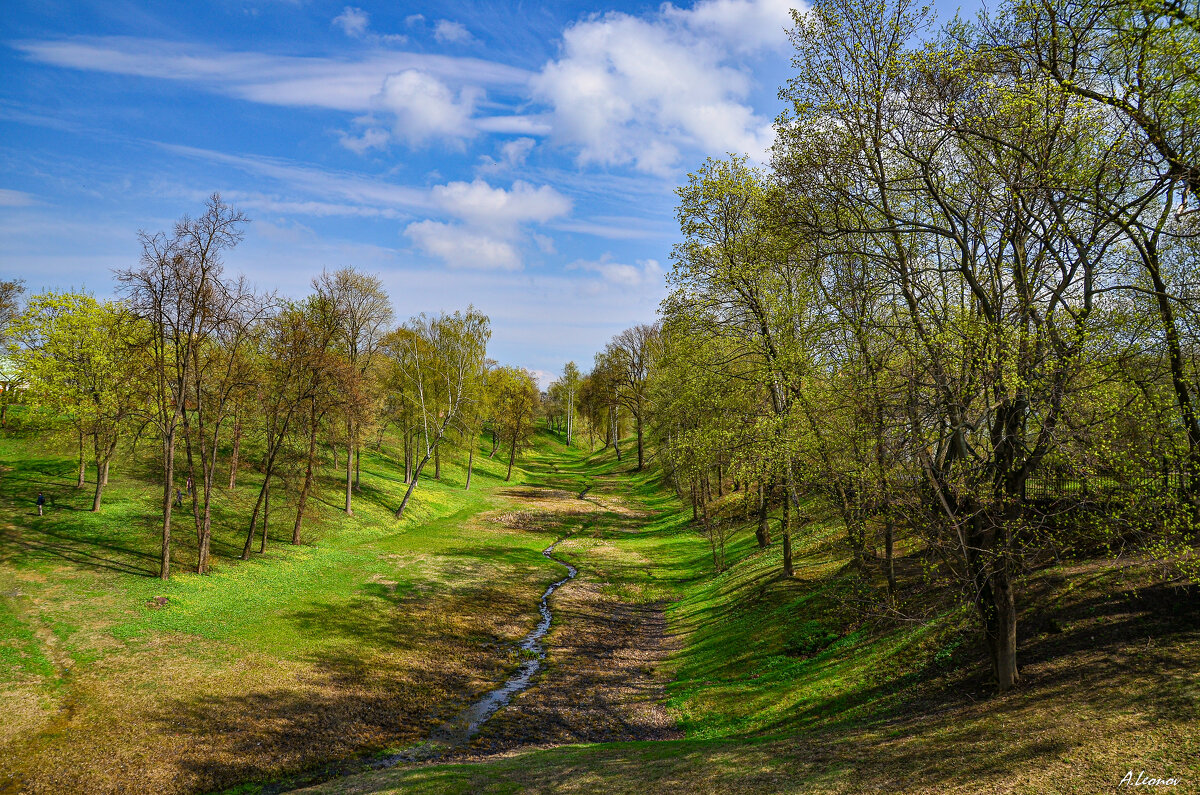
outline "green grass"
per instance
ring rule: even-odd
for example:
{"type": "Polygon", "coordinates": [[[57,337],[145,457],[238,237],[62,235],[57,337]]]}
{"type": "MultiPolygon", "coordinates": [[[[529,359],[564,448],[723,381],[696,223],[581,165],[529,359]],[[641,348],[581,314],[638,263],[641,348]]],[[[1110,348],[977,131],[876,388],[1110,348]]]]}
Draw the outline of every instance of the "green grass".
{"type": "MultiPolygon", "coordinates": [[[[442,483],[424,480],[405,520],[391,518],[404,486],[386,452],[363,457],[364,488],[350,520],[337,510],[341,492],[335,472],[325,474],[311,530],[300,548],[287,544],[291,522],[281,502],[268,554],[241,563],[241,523],[256,484],[251,474],[221,504],[213,575],[188,575],[195,542],[180,530],[173,581],[158,582],[152,470],[144,466],[117,471],[102,513],[89,514],[90,495],[73,490],[71,460],[16,438],[0,445],[0,708],[13,717],[0,730],[0,752],[13,782],[37,789],[109,790],[132,779],[149,791],[192,791],[271,779],[327,759],[414,745],[455,708],[500,681],[519,662],[510,645],[535,623],[538,594],[563,571],[539,554],[550,542],[608,597],[631,603],[668,603],[669,628],[684,641],[668,664],[667,704],[686,737],[666,742],[591,744],[521,752],[488,761],[394,769],[328,782],[319,789],[334,792],[1039,792],[1088,793],[1113,788],[1128,768],[1199,782],[1200,624],[1189,595],[1162,586],[1143,568],[1076,560],[1030,574],[1021,585],[1023,688],[996,698],[987,684],[970,612],[922,584],[919,564],[907,560],[912,600],[894,614],[876,609],[880,589],[847,568],[840,527],[832,519],[814,523],[795,538],[797,578],[782,578],[779,544],[760,551],[747,521],[729,540],[727,571],[714,576],[708,544],[654,468],[634,473],[631,458],[568,448],[542,432],[507,485],[502,461],[480,455],[471,493],[463,491],[460,461],[445,461],[442,483]],[[605,510],[543,514],[524,522],[492,522],[494,513],[531,510],[521,487],[561,489],[565,505],[587,487],[586,501],[605,510]],[[53,503],[42,521],[29,514],[36,489],[45,488],[53,503]],[[145,606],[156,595],[169,598],[163,610],[145,606]]],[[[740,493],[725,496],[721,511],[738,517],[740,493]]],[[[553,675],[557,624],[547,639],[553,675]]]]}
{"type": "Polygon", "coordinates": [[[503,462],[477,454],[471,492],[464,491],[463,456],[446,456],[441,482],[433,480],[431,463],[402,521],[391,515],[406,489],[394,461],[380,453],[364,451],[361,494],[356,494],[352,519],[338,510],[344,481],[327,469],[301,547],[289,544],[294,513],[283,499],[274,502],[268,552],[237,561],[259,480],[252,472],[240,473],[238,489],[215,497],[212,574],[195,576],[195,534],[188,517],[175,513],[172,580],[158,581],[158,492],[149,461],[113,469],[101,512],[90,512],[92,486],[74,489],[74,461],[29,438],[0,439],[0,705],[16,711],[0,738],[0,756],[23,761],[0,765],[11,781],[39,781],[61,765],[74,765],[79,788],[104,790],[120,777],[96,769],[115,758],[137,766],[152,747],[163,757],[162,781],[173,777],[189,736],[206,737],[217,727],[237,726],[246,709],[258,710],[246,720],[277,757],[241,765],[236,746],[212,751],[212,761],[182,778],[183,789],[203,788],[294,766],[299,761],[380,746],[388,736],[416,736],[436,719],[439,708],[487,688],[511,663],[492,648],[513,642],[536,620],[537,594],[562,571],[539,553],[556,537],[547,532],[514,531],[478,518],[511,503],[502,492],[522,482],[522,469],[506,484],[503,462]],[[45,517],[36,517],[32,499],[42,489],[49,499],[45,517]],[[305,716],[305,697],[313,710],[327,709],[328,726],[305,716]],[[380,699],[394,715],[370,715],[380,699]],[[164,608],[147,606],[156,597],[168,598],[164,608]],[[291,722],[299,740],[278,728],[291,722]],[[395,688],[383,699],[377,690],[389,684],[395,688]]]}
{"type": "MultiPolygon", "coordinates": [[[[1057,615],[1081,614],[1061,636],[1027,628],[1021,645],[1028,686],[1001,698],[991,695],[970,610],[922,587],[918,573],[909,585],[923,602],[908,605],[920,620],[865,609],[880,591],[846,567],[840,527],[833,519],[811,525],[795,538],[797,578],[783,579],[779,543],[760,551],[748,521],[729,541],[729,569],[714,576],[708,547],[685,511],[651,472],[636,473],[607,454],[543,465],[530,460],[531,479],[552,487],[579,490],[590,484],[597,499],[618,495],[647,516],[615,517],[582,529],[562,548],[578,566],[601,570],[608,591],[628,601],[669,599],[671,628],[687,640],[673,661],[668,703],[687,739],[655,743],[592,744],[531,751],[483,762],[394,769],[326,783],[319,792],[629,792],[1036,792],[1089,793],[1114,787],[1129,767],[1200,782],[1199,692],[1190,673],[1200,659],[1200,619],[1193,610],[1165,619],[1160,602],[1125,599],[1131,577],[1147,586],[1154,578],[1110,564],[1086,562],[1087,574],[1056,567],[1029,576],[1024,588],[1029,604],[1049,604],[1057,615]],[[1131,668],[1126,644],[1140,632],[1155,633],[1154,662],[1131,668]],[[1151,629],[1148,616],[1159,616],[1161,624],[1151,629]]],[[[723,510],[733,517],[740,514],[737,494],[727,496],[723,510]]],[[[1040,611],[1026,609],[1023,627],[1039,627],[1040,611]]],[[[1159,594],[1169,604],[1188,604],[1189,596],[1159,594]]]]}

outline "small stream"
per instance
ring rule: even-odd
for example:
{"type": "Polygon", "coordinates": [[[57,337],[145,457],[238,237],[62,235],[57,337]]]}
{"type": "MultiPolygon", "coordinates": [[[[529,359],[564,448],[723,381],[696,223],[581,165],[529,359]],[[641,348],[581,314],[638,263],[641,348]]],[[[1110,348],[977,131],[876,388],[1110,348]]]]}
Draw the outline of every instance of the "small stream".
{"type": "Polygon", "coordinates": [[[528,688],[533,677],[544,666],[545,650],[540,642],[550,628],[553,616],[547,601],[558,588],[576,577],[577,568],[553,556],[554,548],[566,538],[557,540],[541,553],[548,559],[567,568],[566,576],[550,585],[543,594],[539,602],[540,622],[517,644],[523,659],[517,671],[500,686],[484,694],[452,718],[433,730],[425,742],[392,754],[364,761],[366,769],[375,770],[392,767],[399,764],[434,760],[452,750],[468,743],[481,729],[484,723],[510,702],[513,697],[528,688]]]}
{"type": "Polygon", "coordinates": [[[400,764],[435,760],[450,751],[464,745],[479,732],[485,722],[510,702],[513,697],[528,688],[534,675],[544,666],[545,651],[540,642],[550,628],[553,616],[548,603],[549,598],[558,588],[576,577],[577,568],[553,556],[554,549],[565,537],[558,540],[541,552],[546,558],[565,567],[568,575],[548,586],[539,603],[540,620],[536,627],[523,638],[518,645],[523,659],[517,671],[502,685],[489,691],[463,709],[454,717],[433,730],[426,741],[398,752],[370,759],[344,760],[332,763],[319,771],[267,784],[261,791],[261,795],[273,795],[347,775],[392,767],[400,764]]]}

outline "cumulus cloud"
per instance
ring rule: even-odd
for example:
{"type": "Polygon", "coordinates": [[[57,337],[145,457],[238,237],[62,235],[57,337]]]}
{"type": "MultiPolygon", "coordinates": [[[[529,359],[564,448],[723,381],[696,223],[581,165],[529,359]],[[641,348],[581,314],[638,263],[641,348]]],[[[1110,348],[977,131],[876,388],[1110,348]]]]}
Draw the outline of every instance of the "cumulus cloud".
{"type": "Polygon", "coordinates": [[[449,267],[459,269],[505,270],[512,271],[522,269],[521,256],[512,242],[478,231],[472,231],[464,225],[427,220],[409,224],[404,232],[421,251],[442,261],[449,267]]]}
{"type": "Polygon", "coordinates": [[[341,14],[333,19],[332,24],[341,28],[346,35],[355,38],[362,38],[366,35],[369,25],[369,13],[359,8],[346,6],[341,14]]]}
{"type": "Polygon", "coordinates": [[[681,9],[668,2],[662,8],[663,17],[700,34],[719,38],[728,46],[742,53],[750,53],[765,49],[784,50],[789,45],[784,32],[793,26],[790,12],[797,4],[792,0],[707,0],[698,3],[690,9],[681,9]]]}
{"type": "Polygon", "coordinates": [[[437,22],[434,29],[434,38],[440,43],[450,43],[463,44],[471,42],[474,38],[467,28],[461,23],[454,21],[442,19],[437,22]]]}
{"type": "Polygon", "coordinates": [[[375,101],[378,108],[393,118],[392,128],[394,137],[419,146],[434,138],[457,140],[472,137],[476,131],[470,122],[476,104],[483,92],[473,87],[465,87],[456,94],[444,83],[428,73],[416,70],[407,70],[387,77],[375,101]]]}
{"type": "Polygon", "coordinates": [[[435,187],[431,193],[435,203],[449,213],[475,226],[510,234],[520,225],[529,222],[545,222],[568,213],[571,208],[571,201],[549,185],[535,187],[529,183],[518,180],[508,189],[493,187],[480,178],[469,183],[458,181],[435,187]]]}
{"type": "Polygon", "coordinates": [[[708,0],[687,11],[667,3],[652,17],[637,17],[618,12],[592,16],[565,30],[559,58],[546,64],[531,82],[535,97],[551,106],[555,139],[576,149],[580,164],[631,165],[647,173],[665,174],[676,165],[683,147],[695,147],[711,152],[740,151],[762,159],[773,137],[770,120],[757,115],[746,99],[754,86],[749,72],[730,57],[786,46],[785,28],[789,23],[788,3],[777,0],[708,0]]]}
{"type": "MultiPolygon", "coordinates": [[[[405,233],[421,251],[444,262],[448,267],[502,270],[522,269],[521,246],[527,243],[524,226],[531,223],[542,223],[567,214],[571,208],[571,201],[548,185],[537,187],[522,181],[515,181],[510,188],[494,187],[480,178],[469,183],[458,181],[434,187],[430,195],[432,204],[457,220],[449,223],[429,220],[413,223],[406,227],[405,233]]],[[[553,250],[553,240],[536,234],[530,237],[541,251],[553,250]]]]}

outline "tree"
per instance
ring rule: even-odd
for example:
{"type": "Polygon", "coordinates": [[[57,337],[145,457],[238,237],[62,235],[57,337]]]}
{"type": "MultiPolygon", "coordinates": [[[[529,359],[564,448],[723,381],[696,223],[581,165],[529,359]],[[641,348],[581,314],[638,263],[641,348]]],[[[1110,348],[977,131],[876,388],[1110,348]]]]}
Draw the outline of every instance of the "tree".
{"type": "MultiPolygon", "coordinates": [[[[208,201],[205,214],[195,220],[186,215],[175,225],[172,234],[139,232],[143,253],[138,267],[118,270],[115,277],[131,311],[150,326],[150,358],[153,375],[153,406],[146,416],[158,432],[161,443],[161,465],[163,473],[162,526],[160,577],[165,580],[170,576],[171,515],[173,506],[176,445],[194,382],[193,368],[201,350],[211,343],[222,320],[215,306],[235,290],[223,278],[222,253],[241,241],[246,216],[223,203],[216,193],[208,201]]],[[[221,421],[214,420],[213,439],[221,421]]]]}
{"type": "Polygon", "coordinates": [[[413,318],[404,326],[387,336],[384,346],[397,380],[413,395],[414,411],[424,444],[423,455],[415,467],[406,493],[395,513],[396,518],[401,518],[423,470],[453,423],[461,423],[475,401],[479,399],[483,384],[482,374],[486,363],[486,346],[490,336],[489,319],[470,306],[467,311],[431,318],[423,314],[413,318]]]}
{"type": "Polygon", "coordinates": [[[660,327],[656,324],[638,324],[617,334],[605,349],[612,366],[611,372],[615,382],[616,399],[629,410],[634,419],[637,443],[638,471],[643,469],[645,462],[643,427],[647,405],[646,400],[646,390],[651,368],[660,339],[660,327]]]}
{"type": "Polygon", "coordinates": [[[23,343],[17,350],[17,359],[33,400],[42,403],[61,416],[70,417],[83,437],[91,437],[96,481],[91,511],[99,511],[111,463],[120,440],[134,414],[145,406],[149,383],[145,357],[146,329],[122,306],[113,302],[99,302],[85,294],[47,293],[31,297],[25,313],[12,326],[12,334],[23,343]]]}
{"type": "Polygon", "coordinates": [[[333,273],[325,271],[312,282],[318,296],[333,306],[338,325],[338,342],[354,380],[347,382],[343,405],[346,435],[346,462],[345,513],[352,516],[352,491],[357,479],[355,466],[364,423],[369,414],[370,397],[373,391],[370,383],[373,362],[393,314],[388,296],[378,277],[360,273],[352,268],[343,268],[333,273]]]}
{"type": "Polygon", "coordinates": [[[565,392],[566,434],[566,442],[568,447],[572,446],[572,442],[574,427],[574,419],[576,412],[575,404],[582,378],[581,374],[575,362],[571,361],[563,367],[563,374],[559,382],[561,383],[565,392]]]}
{"type": "Polygon", "coordinates": [[[496,413],[500,428],[500,434],[509,441],[509,459],[505,481],[510,480],[515,460],[519,450],[526,446],[533,432],[538,402],[538,391],[536,382],[528,370],[512,367],[503,367],[493,372],[496,413]]]}
{"type": "MultiPolygon", "coordinates": [[[[0,280],[0,351],[6,351],[9,345],[10,327],[20,313],[20,296],[24,291],[24,280],[0,280]]],[[[4,427],[7,420],[7,410],[18,383],[18,373],[15,369],[10,373],[6,367],[4,372],[0,372],[0,409],[0,427],[4,427]]]]}

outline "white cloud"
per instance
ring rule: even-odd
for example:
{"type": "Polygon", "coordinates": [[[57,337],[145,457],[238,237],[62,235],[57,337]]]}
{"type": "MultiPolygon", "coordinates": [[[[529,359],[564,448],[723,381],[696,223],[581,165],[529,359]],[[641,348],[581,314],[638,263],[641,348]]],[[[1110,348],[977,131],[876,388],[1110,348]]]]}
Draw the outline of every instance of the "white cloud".
{"type": "Polygon", "coordinates": [[[542,223],[569,213],[572,205],[570,200],[548,185],[537,187],[520,180],[513,183],[510,189],[494,188],[481,178],[470,183],[458,181],[432,188],[432,197],[435,203],[449,213],[466,221],[473,226],[508,235],[514,234],[520,224],[531,222],[542,223]]]}
{"type": "MultiPolygon", "coordinates": [[[[384,149],[391,139],[389,131],[376,127],[368,126],[361,135],[355,136],[348,133],[341,133],[339,139],[341,144],[348,149],[360,155],[372,149],[384,149]]],[[[367,119],[368,124],[373,120],[367,119]]]]}
{"type": "MultiPolygon", "coordinates": [[[[453,223],[428,220],[408,224],[404,232],[423,253],[438,259],[451,268],[516,271],[524,267],[520,250],[528,241],[523,226],[530,223],[542,223],[567,214],[571,208],[571,201],[547,185],[536,187],[518,180],[509,189],[493,187],[482,179],[471,182],[454,182],[434,187],[430,192],[431,204],[459,220],[453,223]]],[[[529,237],[543,253],[553,252],[553,240],[545,236],[534,234],[529,237]]]]}
{"type": "Polygon", "coordinates": [[[504,270],[513,271],[522,269],[521,257],[513,243],[482,232],[473,231],[461,224],[451,224],[427,220],[409,224],[404,232],[424,253],[442,260],[448,267],[460,269],[504,270]]]}
{"type": "Polygon", "coordinates": [[[456,95],[447,85],[431,75],[417,70],[407,70],[400,73],[388,76],[375,100],[376,106],[394,118],[392,126],[395,137],[414,145],[422,145],[434,137],[459,140],[473,136],[477,130],[470,122],[481,91],[466,86],[456,95]]]}
{"type": "Polygon", "coordinates": [[[355,38],[364,38],[369,26],[369,14],[363,10],[355,7],[346,6],[341,14],[332,20],[332,24],[341,28],[346,35],[355,38]]]}
{"type": "Polygon", "coordinates": [[[536,141],[527,136],[507,141],[500,146],[496,157],[481,155],[479,170],[487,173],[498,172],[517,168],[524,165],[529,155],[536,146],[536,141]]]}
{"type": "Polygon", "coordinates": [[[797,4],[792,0],[706,0],[696,3],[691,9],[680,9],[669,3],[664,4],[662,11],[664,18],[674,21],[696,32],[718,37],[740,52],[753,52],[763,49],[785,50],[789,43],[784,32],[792,27],[791,11],[797,4]]]}
{"type": "Polygon", "coordinates": [[[535,135],[542,136],[550,134],[553,130],[548,116],[538,115],[509,115],[505,116],[492,116],[475,119],[475,126],[482,132],[524,135],[535,135]]]}
{"type": "Polygon", "coordinates": [[[356,59],[282,56],[262,53],[230,51],[179,42],[122,37],[92,37],[63,40],[19,41],[11,44],[31,60],[67,68],[181,81],[199,85],[210,91],[265,104],[302,107],[318,107],[360,113],[372,110],[386,78],[411,69],[449,85],[474,86],[525,90],[530,74],[525,70],[483,59],[394,51],[375,51],[356,59]]]}
{"type": "Polygon", "coordinates": [[[536,144],[534,140],[526,137],[522,137],[507,142],[502,145],[500,149],[502,161],[511,166],[516,166],[523,165],[536,144]]]}
{"type": "Polygon", "coordinates": [[[467,28],[461,23],[454,21],[442,19],[435,24],[434,37],[440,43],[454,43],[463,44],[471,42],[474,38],[467,28]]]}
{"type": "Polygon", "coordinates": [[[757,115],[747,99],[754,86],[749,71],[730,56],[780,49],[787,44],[784,29],[790,20],[787,3],[779,0],[709,0],[685,11],[667,2],[654,17],[643,18],[617,12],[591,17],[569,27],[564,33],[559,59],[547,63],[531,82],[535,97],[551,106],[555,139],[576,149],[579,164],[631,165],[647,173],[666,174],[674,168],[684,147],[716,153],[743,152],[762,160],[774,136],[769,119],[757,115]]]}
{"type": "Polygon", "coordinates": [[[325,203],[333,199],[365,209],[359,214],[369,214],[372,209],[383,215],[393,211],[425,210],[429,204],[429,191],[354,174],[324,170],[276,158],[252,157],[229,154],[191,147],[160,143],[161,148],[174,153],[231,166],[245,172],[277,181],[288,190],[289,197],[285,201],[297,201],[296,194],[314,197],[314,201],[325,203]]]}
{"type": "Polygon", "coordinates": [[[556,374],[542,369],[535,369],[525,368],[528,373],[534,378],[538,386],[539,390],[543,391],[547,390],[552,383],[559,377],[556,374]]]}
{"type": "Polygon", "coordinates": [[[663,270],[657,261],[652,259],[640,260],[634,265],[612,262],[606,254],[599,261],[588,261],[578,260],[568,265],[566,270],[580,270],[598,273],[603,282],[621,287],[640,287],[648,285],[662,285],[663,270]]]}

